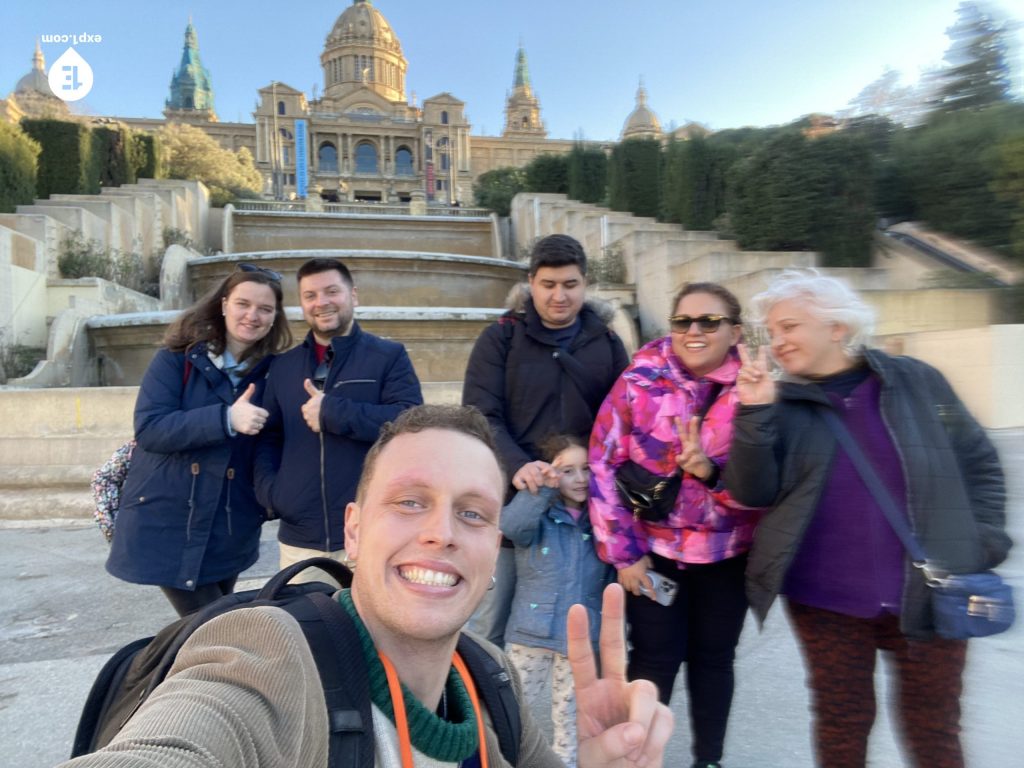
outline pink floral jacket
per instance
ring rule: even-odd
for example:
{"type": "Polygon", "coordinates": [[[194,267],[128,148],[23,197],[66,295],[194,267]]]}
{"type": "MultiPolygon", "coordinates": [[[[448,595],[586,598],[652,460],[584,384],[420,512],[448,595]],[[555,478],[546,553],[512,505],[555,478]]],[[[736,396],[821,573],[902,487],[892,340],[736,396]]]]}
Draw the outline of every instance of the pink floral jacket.
{"type": "Polygon", "coordinates": [[[589,509],[600,558],[619,568],[630,566],[649,552],[684,563],[699,564],[719,561],[748,552],[761,510],[740,505],[722,487],[710,488],[697,478],[685,474],[675,508],[665,521],[657,523],[636,520],[618,497],[614,481],[615,469],[629,459],[658,475],[668,475],[678,470],[675,459],[681,449],[675,419],[685,425],[710,395],[715,381],[723,386],[715,402],[708,409],[700,429],[704,453],[724,471],[732,435],[732,420],[737,401],[734,386],[740,360],[732,353],[720,367],[700,380],[692,378],[672,351],[670,336],[652,341],[638,350],[607,396],[598,413],[590,440],[589,459],[591,473],[589,509]]]}

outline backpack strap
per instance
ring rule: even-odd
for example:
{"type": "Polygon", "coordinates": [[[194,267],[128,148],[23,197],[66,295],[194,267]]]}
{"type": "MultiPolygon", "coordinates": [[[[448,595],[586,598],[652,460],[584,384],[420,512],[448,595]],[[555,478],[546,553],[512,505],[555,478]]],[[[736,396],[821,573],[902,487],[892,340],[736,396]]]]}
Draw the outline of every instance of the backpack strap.
{"type": "Polygon", "coordinates": [[[522,728],[520,707],[514,691],[508,671],[472,637],[462,632],[457,643],[457,650],[465,662],[476,685],[478,693],[490,714],[502,755],[510,765],[517,765],[522,728]]]}
{"type": "Polygon", "coordinates": [[[304,599],[291,602],[284,607],[299,622],[308,643],[319,673],[327,710],[329,734],[328,768],[374,768],[374,741],[368,671],[365,665],[359,637],[351,618],[335,599],[322,592],[311,592],[304,599]]]}

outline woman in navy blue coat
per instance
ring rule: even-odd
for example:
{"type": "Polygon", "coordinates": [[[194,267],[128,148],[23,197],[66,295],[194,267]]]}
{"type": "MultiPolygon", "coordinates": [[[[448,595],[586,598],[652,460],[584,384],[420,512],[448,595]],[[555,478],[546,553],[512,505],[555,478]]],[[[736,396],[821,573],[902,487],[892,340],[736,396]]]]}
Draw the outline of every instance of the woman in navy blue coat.
{"type": "Polygon", "coordinates": [[[261,525],[267,516],[253,495],[252,454],[256,436],[264,426],[268,412],[259,406],[270,358],[291,345],[279,274],[244,263],[209,294],[179,316],[167,331],[162,349],[157,352],[141,383],[134,416],[136,446],[124,486],[106,570],[126,582],[159,585],[177,612],[183,616],[232,591],[239,574],[257,560],[261,525]]]}

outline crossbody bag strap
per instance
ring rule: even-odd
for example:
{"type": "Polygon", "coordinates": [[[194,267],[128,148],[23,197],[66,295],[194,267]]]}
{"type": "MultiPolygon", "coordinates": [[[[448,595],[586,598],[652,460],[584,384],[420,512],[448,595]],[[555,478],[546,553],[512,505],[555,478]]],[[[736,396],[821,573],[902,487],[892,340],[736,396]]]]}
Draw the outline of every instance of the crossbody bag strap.
{"type": "Polygon", "coordinates": [[[907,522],[889,493],[882,483],[870,462],[845,425],[833,410],[822,407],[819,412],[826,423],[831,429],[837,440],[850,458],[865,484],[884,514],[890,525],[917,566],[922,568],[926,563],[926,555],[913,534],[907,522]]]}

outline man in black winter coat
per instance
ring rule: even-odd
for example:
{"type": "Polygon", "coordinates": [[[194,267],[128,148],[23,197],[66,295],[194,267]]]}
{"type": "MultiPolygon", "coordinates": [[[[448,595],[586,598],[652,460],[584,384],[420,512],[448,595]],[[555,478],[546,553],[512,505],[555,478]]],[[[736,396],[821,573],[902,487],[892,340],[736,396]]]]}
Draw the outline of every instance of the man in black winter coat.
{"type": "MultiPolygon", "coordinates": [[[[629,360],[621,340],[585,301],[587,262],[582,245],[569,235],[556,234],[540,239],[532,250],[528,275],[530,295],[521,308],[513,308],[481,333],[470,356],[464,381],[462,404],[477,406],[487,418],[496,436],[498,450],[513,490],[530,489],[533,493],[544,484],[538,444],[551,433],[589,435],[598,407],[629,360]]],[[[495,585],[473,619],[472,628],[500,646],[515,585],[514,561],[510,542],[505,541],[499,560],[495,585]]]]}

